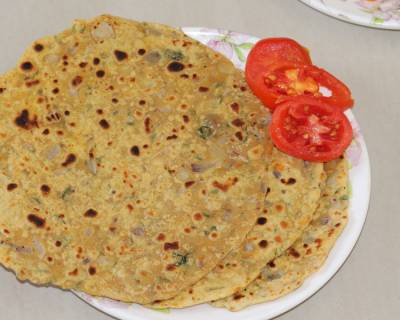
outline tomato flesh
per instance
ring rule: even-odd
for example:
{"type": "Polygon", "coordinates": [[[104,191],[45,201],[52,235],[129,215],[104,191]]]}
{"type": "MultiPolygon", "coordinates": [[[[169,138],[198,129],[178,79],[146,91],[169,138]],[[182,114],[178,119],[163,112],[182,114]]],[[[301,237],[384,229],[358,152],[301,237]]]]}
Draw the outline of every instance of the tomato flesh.
{"type": "Polygon", "coordinates": [[[296,64],[281,62],[283,63],[277,63],[270,66],[266,70],[263,76],[265,93],[263,97],[268,100],[268,104],[272,110],[274,109],[276,104],[284,100],[288,97],[291,97],[304,95],[323,96],[319,91],[319,83],[305,72],[305,68],[301,65],[296,65],[296,64]]]}
{"type": "Polygon", "coordinates": [[[263,100],[268,101],[268,105],[273,110],[277,104],[285,100],[289,97],[300,96],[310,96],[317,97],[321,100],[326,102],[343,110],[348,108],[353,105],[353,101],[351,97],[351,92],[342,82],[326,71],[320,68],[314,66],[293,64],[293,63],[282,62],[271,65],[265,70],[263,82],[264,87],[263,100]],[[331,93],[328,97],[322,94],[322,88],[331,93]]]}
{"type": "Polygon", "coordinates": [[[352,130],[351,125],[346,117],[340,110],[312,97],[297,97],[294,99],[288,100],[280,104],[276,109],[273,115],[270,127],[270,133],[273,141],[277,148],[286,153],[304,160],[323,162],[335,159],[342,155],[351,142],[352,138],[352,130]]]}

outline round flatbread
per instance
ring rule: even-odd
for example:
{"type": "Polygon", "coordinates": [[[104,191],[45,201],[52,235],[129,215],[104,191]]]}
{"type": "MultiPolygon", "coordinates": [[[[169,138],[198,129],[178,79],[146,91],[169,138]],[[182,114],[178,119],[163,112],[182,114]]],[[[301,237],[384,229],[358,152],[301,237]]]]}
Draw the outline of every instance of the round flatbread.
{"type": "Polygon", "coordinates": [[[307,227],[303,235],[281,256],[267,264],[257,279],[242,290],[238,291],[232,296],[213,302],[214,306],[227,308],[232,311],[238,311],[248,306],[276,299],[291,292],[300,287],[307,277],[319,270],[346,224],[348,219],[348,201],[349,197],[348,180],[348,167],[347,160],[337,160],[325,164],[325,170],[328,177],[322,193],[318,208],[314,215],[312,223],[307,227]]]}
{"type": "Polygon", "coordinates": [[[265,127],[269,114],[247,87],[243,74],[235,68],[229,60],[173,28],[155,24],[136,22],[109,16],[102,16],[88,21],[76,21],[71,28],[57,35],[38,40],[25,52],[17,67],[0,78],[0,197],[2,205],[0,216],[0,263],[16,273],[19,279],[39,284],[49,284],[124,301],[144,303],[169,298],[200,279],[217,265],[233,248],[237,248],[262,212],[267,161],[265,127]]]}
{"type": "Polygon", "coordinates": [[[256,278],[267,262],[281,254],[299,237],[311,220],[320,196],[320,186],[325,178],[322,163],[310,163],[287,155],[274,148],[265,184],[266,193],[263,213],[259,215],[255,226],[238,249],[231,252],[224,260],[219,263],[215,269],[198,282],[172,299],[155,303],[152,307],[164,307],[181,308],[225,297],[234,293],[239,289],[244,287],[256,278]]]}

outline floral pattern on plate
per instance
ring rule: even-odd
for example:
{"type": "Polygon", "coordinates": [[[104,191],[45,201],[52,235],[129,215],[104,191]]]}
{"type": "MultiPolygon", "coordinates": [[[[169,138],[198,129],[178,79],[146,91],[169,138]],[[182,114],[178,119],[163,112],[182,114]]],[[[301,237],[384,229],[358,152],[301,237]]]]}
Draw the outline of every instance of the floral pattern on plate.
{"type": "Polygon", "coordinates": [[[370,27],[388,29],[400,30],[400,0],[299,0],[317,10],[329,15],[345,21],[370,27]]]}
{"type": "Polygon", "coordinates": [[[258,39],[254,37],[237,32],[218,29],[204,28],[196,29],[198,28],[182,28],[183,32],[191,34],[193,32],[197,33],[196,39],[216,51],[224,55],[233,62],[235,66],[243,70],[248,53],[258,39]]]}

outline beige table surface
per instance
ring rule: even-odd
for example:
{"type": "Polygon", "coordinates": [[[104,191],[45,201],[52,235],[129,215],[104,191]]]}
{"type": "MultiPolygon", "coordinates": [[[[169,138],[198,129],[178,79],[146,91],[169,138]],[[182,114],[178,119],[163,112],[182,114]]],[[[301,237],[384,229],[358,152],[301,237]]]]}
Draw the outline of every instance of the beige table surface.
{"type": "MultiPolygon", "coordinates": [[[[240,1],[224,0],[101,0],[0,0],[0,73],[12,68],[23,51],[35,38],[61,31],[68,26],[74,18],[87,18],[103,13],[109,13],[134,19],[159,22],[177,26],[205,26],[231,29],[263,37],[280,36],[293,37],[311,49],[314,61],[344,80],[350,87],[356,100],[355,114],[360,123],[367,142],[372,163],[372,195],[368,219],[360,240],[346,264],[326,286],[305,303],[279,318],[283,320],[297,319],[318,320],[348,319],[361,320],[400,320],[400,211],[396,202],[400,199],[400,136],[397,131],[400,127],[400,31],[380,31],[345,23],[326,16],[294,0],[244,0],[240,1]]],[[[55,289],[39,288],[19,283],[12,274],[0,269],[0,320],[95,320],[112,319],[90,307],[70,293],[55,289]]]]}

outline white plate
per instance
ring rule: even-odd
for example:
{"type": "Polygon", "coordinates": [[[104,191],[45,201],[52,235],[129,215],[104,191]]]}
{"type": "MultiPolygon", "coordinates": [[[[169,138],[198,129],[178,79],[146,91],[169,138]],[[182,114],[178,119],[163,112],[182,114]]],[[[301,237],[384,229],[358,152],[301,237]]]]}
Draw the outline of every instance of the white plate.
{"type": "Polygon", "coordinates": [[[398,30],[400,30],[400,1],[396,0],[300,0],[300,1],[321,12],[344,21],[370,27],[375,28],[398,30]]]}
{"type": "MultiPolygon", "coordinates": [[[[288,295],[274,301],[252,306],[238,312],[231,312],[224,309],[212,307],[205,304],[179,310],[154,311],[135,304],[128,304],[104,298],[95,298],[83,293],[76,292],[77,295],[89,304],[102,311],[117,318],[125,320],[206,320],[212,319],[225,320],[267,320],[279,315],[293,308],[311,296],[327,283],[332,276],[336,273],[348,257],[360,234],[366,218],[370,195],[370,165],[366,146],[358,125],[352,113],[348,110],[347,115],[352,123],[354,131],[354,139],[346,153],[351,164],[350,175],[350,180],[352,188],[352,194],[350,200],[350,212],[348,224],[332,250],[324,265],[319,271],[308,278],[300,288],[288,295]]],[[[185,33],[227,56],[239,68],[243,69],[249,50],[258,39],[254,37],[239,33],[213,29],[199,28],[182,28],[185,33]]]]}

